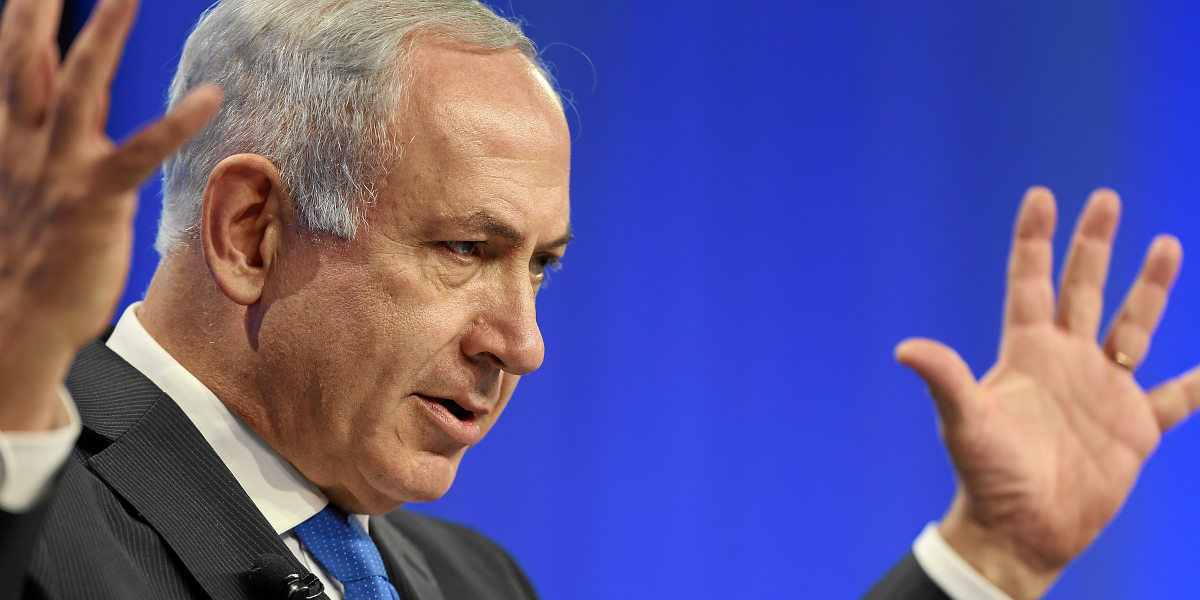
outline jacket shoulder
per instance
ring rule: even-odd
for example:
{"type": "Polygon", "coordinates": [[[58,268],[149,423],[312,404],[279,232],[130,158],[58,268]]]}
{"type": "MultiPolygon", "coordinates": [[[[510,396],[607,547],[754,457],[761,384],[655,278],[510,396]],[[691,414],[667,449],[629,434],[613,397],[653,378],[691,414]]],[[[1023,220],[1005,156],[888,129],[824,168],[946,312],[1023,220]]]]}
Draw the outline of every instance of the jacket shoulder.
{"type": "Polygon", "coordinates": [[[511,555],[495,542],[471,528],[405,510],[397,510],[382,517],[421,550],[447,599],[480,597],[526,599],[536,598],[536,593],[525,574],[511,555]],[[481,597],[479,592],[487,592],[481,597]]]}

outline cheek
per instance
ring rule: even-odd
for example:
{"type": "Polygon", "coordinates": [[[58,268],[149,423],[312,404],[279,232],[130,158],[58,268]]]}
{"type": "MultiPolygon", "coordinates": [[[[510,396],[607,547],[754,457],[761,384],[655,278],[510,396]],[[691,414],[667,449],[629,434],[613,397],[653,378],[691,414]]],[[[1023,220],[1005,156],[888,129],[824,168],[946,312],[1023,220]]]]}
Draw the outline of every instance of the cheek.
{"type": "MultiPolygon", "coordinates": [[[[345,423],[348,430],[379,432],[380,436],[397,434],[395,428],[382,426],[402,419],[404,411],[397,412],[397,403],[423,385],[436,387],[447,373],[458,375],[462,367],[458,340],[471,322],[473,307],[469,286],[457,288],[444,286],[439,278],[419,267],[398,269],[391,264],[400,261],[378,256],[369,265],[352,268],[342,266],[332,269],[334,275],[310,280],[300,293],[281,297],[267,315],[273,330],[271,352],[277,355],[275,366],[286,367],[287,375],[278,370],[276,375],[291,378],[319,403],[311,408],[332,424],[345,423]]],[[[510,394],[516,378],[508,383],[503,398],[510,394]]]]}
{"type": "Polygon", "coordinates": [[[319,292],[308,312],[313,328],[321,333],[311,340],[317,353],[336,356],[343,369],[361,374],[359,384],[382,384],[376,378],[383,372],[396,370],[420,361],[420,357],[445,318],[444,314],[429,308],[419,292],[419,286],[401,274],[390,275],[371,269],[357,277],[343,279],[319,292]]]}
{"type": "Polygon", "coordinates": [[[479,304],[472,284],[446,285],[444,273],[432,268],[414,268],[406,270],[383,274],[375,281],[378,298],[371,298],[378,304],[376,310],[381,314],[374,324],[389,345],[389,350],[408,361],[424,363],[458,354],[457,341],[473,320],[479,304]]]}
{"type": "Polygon", "coordinates": [[[272,396],[283,400],[279,409],[298,412],[292,417],[305,429],[321,429],[331,432],[361,427],[358,416],[365,404],[375,401],[394,366],[405,360],[393,337],[395,317],[388,313],[390,308],[377,292],[349,280],[311,281],[311,286],[300,292],[278,298],[264,310],[257,349],[264,361],[261,377],[267,381],[272,396]]]}
{"type": "Polygon", "coordinates": [[[398,443],[411,443],[413,436],[420,434],[411,430],[414,422],[410,413],[411,407],[405,397],[389,398],[381,397],[363,400],[356,408],[354,414],[349,416],[353,423],[348,442],[374,454],[378,450],[389,451],[398,443]]]}

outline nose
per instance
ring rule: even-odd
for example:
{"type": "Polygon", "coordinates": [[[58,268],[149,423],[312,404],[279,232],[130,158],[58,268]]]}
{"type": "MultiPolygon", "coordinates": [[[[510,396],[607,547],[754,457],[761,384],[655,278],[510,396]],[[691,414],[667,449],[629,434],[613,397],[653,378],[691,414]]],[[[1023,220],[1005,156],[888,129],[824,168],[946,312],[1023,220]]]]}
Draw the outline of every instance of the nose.
{"type": "Polygon", "coordinates": [[[482,304],[483,308],[467,333],[463,342],[463,352],[476,360],[489,360],[506,372],[518,375],[528,374],[541,366],[545,352],[544,343],[536,318],[536,290],[529,284],[528,275],[522,281],[513,285],[499,287],[494,295],[482,304]]]}

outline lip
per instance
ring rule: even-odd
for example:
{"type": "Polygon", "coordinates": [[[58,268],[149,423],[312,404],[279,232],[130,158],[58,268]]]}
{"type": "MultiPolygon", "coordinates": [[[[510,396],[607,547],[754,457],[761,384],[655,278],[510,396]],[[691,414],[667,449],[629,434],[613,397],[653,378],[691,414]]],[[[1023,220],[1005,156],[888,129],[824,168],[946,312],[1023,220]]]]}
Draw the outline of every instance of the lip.
{"type": "Polygon", "coordinates": [[[453,400],[465,409],[471,411],[472,415],[466,419],[459,419],[444,406],[438,402],[438,398],[421,394],[412,394],[424,411],[430,416],[430,420],[434,423],[453,440],[467,446],[473,445],[479,442],[483,436],[477,417],[488,412],[487,410],[478,411],[451,398],[444,398],[453,400]]]}

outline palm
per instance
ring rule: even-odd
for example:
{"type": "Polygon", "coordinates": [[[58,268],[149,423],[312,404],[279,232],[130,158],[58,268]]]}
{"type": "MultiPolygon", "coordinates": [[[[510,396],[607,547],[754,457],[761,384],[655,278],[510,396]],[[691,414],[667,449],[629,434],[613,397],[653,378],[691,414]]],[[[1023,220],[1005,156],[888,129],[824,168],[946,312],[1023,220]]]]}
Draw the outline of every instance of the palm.
{"type": "Polygon", "coordinates": [[[1050,279],[1055,210],[1053,196],[1038,187],[1028,193],[1018,218],[1010,262],[1004,333],[997,362],[978,383],[952,349],[930,340],[910,339],[897,347],[897,358],[926,379],[939,410],[945,440],[959,478],[959,491],[941,529],[978,553],[965,557],[970,562],[998,549],[1034,574],[1035,585],[1014,587],[1021,592],[1043,590],[1064,565],[1088,546],[1120,508],[1162,432],[1200,405],[1200,369],[1145,393],[1128,370],[1143,360],[1182,258],[1177,241],[1165,235],[1156,240],[1101,346],[1097,341],[1109,256],[1120,204],[1113,192],[1096,192],[1080,218],[1063,273],[1061,291],[1057,299],[1050,279]]]}
{"type": "Polygon", "coordinates": [[[947,431],[947,443],[973,501],[977,518],[984,522],[1008,525],[1030,540],[1045,540],[1037,550],[1047,563],[1065,562],[1083,550],[1117,511],[1133,485],[1144,460],[1156,446],[1160,433],[1144,394],[1129,374],[1109,360],[1093,342],[1067,335],[1053,327],[1037,327],[1009,335],[999,363],[979,382],[980,412],[960,428],[947,431]]]}
{"type": "Polygon", "coordinates": [[[0,386],[13,401],[0,401],[0,429],[44,428],[54,392],[74,351],[91,338],[110,317],[127,275],[137,188],[169,154],[204,127],[219,107],[219,90],[203,85],[161,119],[118,147],[104,134],[111,82],[136,9],[135,0],[100,2],[61,65],[54,41],[62,3],[49,0],[9,0],[0,19],[0,331],[6,342],[0,350],[0,386]]]}
{"type": "MultiPolygon", "coordinates": [[[[78,346],[97,334],[110,315],[122,288],[128,267],[132,214],[136,201],[135,190],[120,190],[105,194],[93,192],[85,198],[74,197],[78,193],[44,179],[19,188],[0,190],[6,209],[1,217],[6,230],[18,232],[7,239],[4,254],[14,276],[5,280],[4,299],[38,322],[32,326],[42,334],[52,336],[59,332],[62,341],[78,346]]],[[[40,159],[33,170],[50,176],[67,160],[81,181],[98,179],[97,169],[112,153],[112,146],[98,131],[75,156],[52,155],[47,151],[26,160],[40,159]]],[[[9,139],[10,144],[28,147],[49,147],[46,131],[16,131],[9,139]]],[[[84,184],[80,189],[95,190],[95,186],[84,184]]]]}

